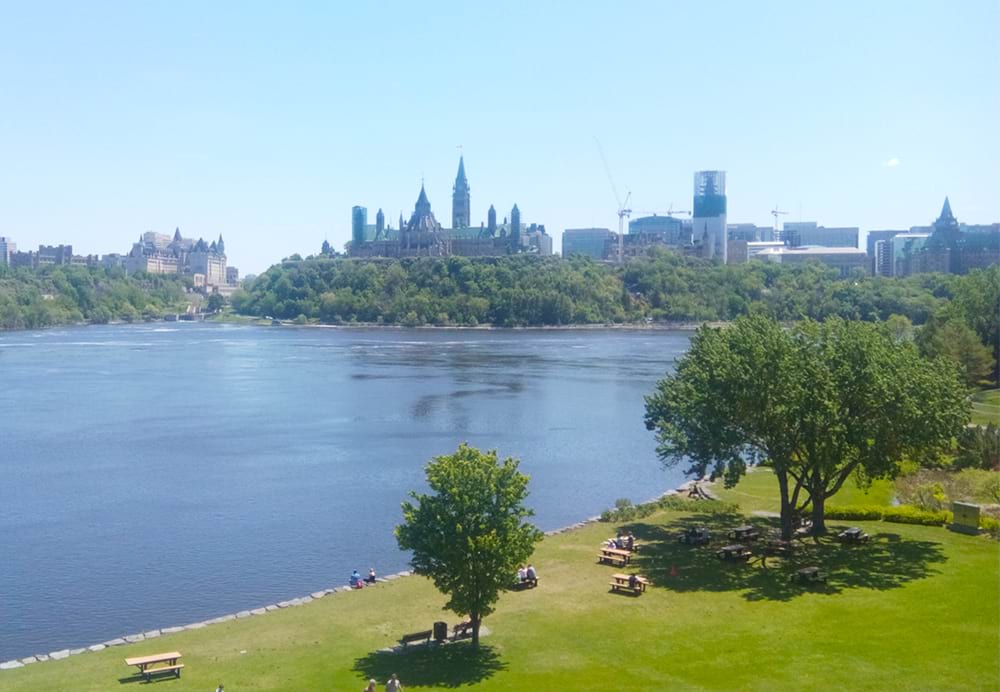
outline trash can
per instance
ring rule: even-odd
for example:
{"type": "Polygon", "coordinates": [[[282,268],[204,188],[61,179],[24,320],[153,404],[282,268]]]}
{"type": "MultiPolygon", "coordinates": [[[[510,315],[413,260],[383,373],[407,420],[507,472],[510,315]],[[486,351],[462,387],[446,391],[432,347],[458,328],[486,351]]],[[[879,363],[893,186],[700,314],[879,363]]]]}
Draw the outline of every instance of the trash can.
{"type": "Polygon", "coordinates": [[[446,641],[448,634],[448,626],[446,622],[442,621],[437,621],[433,623],[433,637],[436,641],[441,642],[446,641]]]}

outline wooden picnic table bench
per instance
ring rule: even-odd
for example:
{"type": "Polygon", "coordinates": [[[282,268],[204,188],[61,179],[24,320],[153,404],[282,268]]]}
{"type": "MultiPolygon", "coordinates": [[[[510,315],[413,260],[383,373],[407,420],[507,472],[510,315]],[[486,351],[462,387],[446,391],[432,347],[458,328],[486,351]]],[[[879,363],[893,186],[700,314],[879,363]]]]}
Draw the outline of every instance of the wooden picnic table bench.
{"type": "Polygon", "coordinates": [[[794,544],[790,541],[779,539],[770,539],[765,546],[765,550],[769,555],[784,556],[790,555],[794,548],[794,544]]]}
{"type": "Polygon", "coordinates": [[[827,576],[825,573],[821,572],[819,567],[815,566],[810,566],[798,570],[796,573],[792,575],[792,579],[796,581],[813,583],[818,582],[826,582],[827,576]]]}
{"type": "Polygon", "coordinates": [[[125,658],[125,665],[136,666],[141,674],[148,682],[154,674],[173,673],[179,678],[184,665],[177,661],[182,657],[181,653],[175,651],[144,656],[125,658]],[[156,664],[167,664],[157,666],[156,664]]]}
{"type": "Polygon", "coordinates": [[[747,561],[752,556],[752,552],[744,545],[740,544],[732,544],[723,547],[716,552],[717,556],[721,559],[736,561],[747,561]]]}
{"type": "Polygon", "coordinates": [[[629,592],[635,595],[639,595],[645,591],[649,581],[644,577],[635,574],[636,581],[635,586],[630,586],[630,575],[624,574],[614,574],[609,585],[613,591],[629,592]]]}
{"type": "Polygon", "coordinates": [[[709,531],[706,527],[691,527],[682,532],[679,538],[679,542],[694,545],[706,544],[710,541],[711,535],[709,531]]]}
{"type": "Polygon", "coordinates": [[[851,527],[839,533],[838,538],[841,542],[850,543],[863,543],[868,541],[870,537],[867,533],[863,532],[860,527],[851,527]]]}
{"type": "Polygon", "coordinates": [[[603,547],[598,557],[598,562],[602,563],[606,562],[610,564],[624,566],[630,562],[632,553],[630,551],[613,548],[603,547]]]}
{"type": "Polygon", "coordinates": [[[411,643],[424,640],[429,642],[433,634],[433,630],[429,629],[429,630],[405,634],[400,638],[400,642],[404,647],[411,643]]]}
{"type": "Polygon", "coordinates": [[[472,624],[471,620],[467,620],[454,625],[452,632],[452,639],[457,640],[463,637],[471,636],[472,628],[472,624]]]}
{"type": "Polygon", "coordinates": [[[755,527],[748,525],[743,525],[730,530],[729,537],[735,540],[739,540],[752,541],[757,539],[761,535],[755,527]]]}

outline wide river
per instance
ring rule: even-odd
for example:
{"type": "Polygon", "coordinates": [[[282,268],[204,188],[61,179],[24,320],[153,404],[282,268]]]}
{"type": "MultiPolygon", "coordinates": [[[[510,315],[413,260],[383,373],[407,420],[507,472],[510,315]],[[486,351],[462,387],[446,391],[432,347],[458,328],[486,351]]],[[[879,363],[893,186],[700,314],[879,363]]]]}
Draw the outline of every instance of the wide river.
{"type": "Polygon", "coordinates": [[[529,500],[541,529],[557,528],[599,513],[620,498],[646,500],[683,481],[680,469],[663,470],[656,457],[654,436],[643,425],[644,398],[688,345],[688,333],[658,331],[487,331],[271,328],[179,323],[0,333],[0,660],[88,645],[122,635],[206,619],[344,584],[352,568],[388,573],[407,568],[407,556],[396,547],[393,531],[408,491],[424,489],[423,466],[431,456],[452,452],[461,441],[519,458],[531,479],[529,500]]]}

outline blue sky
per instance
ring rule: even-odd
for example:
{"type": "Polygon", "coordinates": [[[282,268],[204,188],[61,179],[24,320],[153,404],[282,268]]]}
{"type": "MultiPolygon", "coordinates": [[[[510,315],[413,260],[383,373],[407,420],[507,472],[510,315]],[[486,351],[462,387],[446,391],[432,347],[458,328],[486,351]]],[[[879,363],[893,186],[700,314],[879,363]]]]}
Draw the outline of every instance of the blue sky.
{"type": "Polygon", "coordinates": [[[996,49],[1000,2],[967,0],[961,2],[713,2],[354,3],[146,2],[4,3],[0,31],[0,231],[24,248],[67,241],[82,253],[124,252],[145,229],[211,238],[224,233],[231,264],[256,273],[287,254],[316,252],[325,237],[339,247],[349,238],[350,206],[382,207],[390,220],[411,212],[423,176],[438,220],[450,224],[450,196],[461,144],[472,191],[472,222],[483,221],[492,202],[502,218],[516,201],[526,221],[544,223],[557,240],[565,227],[617,225],[616,206],[594,139],[599,137],[621,195],[630,190],[635,211],[690,209],[694,170],[727,170],[730,220],[769,224],[775,203],[792,212],[784,218],[874,229],[926,224],[935,217],[947,193],[961,222],[1000,222],[1000,61],[996,49]]]}

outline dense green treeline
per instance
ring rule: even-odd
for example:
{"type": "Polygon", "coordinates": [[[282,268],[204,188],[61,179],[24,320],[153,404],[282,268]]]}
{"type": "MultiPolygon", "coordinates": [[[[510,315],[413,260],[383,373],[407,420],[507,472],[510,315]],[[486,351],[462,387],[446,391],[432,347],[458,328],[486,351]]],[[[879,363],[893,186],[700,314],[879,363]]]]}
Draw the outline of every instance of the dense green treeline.
{"type": "MultiPolygon", "coordinates": [[[[464,258],[428,258],[394,261],[311,260],[274,265],[233,301],[238,313],[292,320],[300,315],[324,322],[369,322],[462,325],[488,323],[505,326],[611,323],[617,322],[730,320],[754,310],[783,321],[838,316],[847,319],[884,320],[895,313],[921,325],[958,293],[961,284],[973,278],[926,274],[903,279],[860,277],[839,280],[834,271],[818,264],[795,268],[760,262],[726,266],[664,253],[629,263],[624,272],[619,268],[586,260],[527,257],[472,260],[464,258]]],[[[1000,284],[999,268],[979,273],[978,284],[1000,284]]],[[[974,328],[988,330],[985,315],[974,328]]],[[[981,311],[982,304],[968,305],[971,312],[981,311]]]]}
{"type": "Polygon", "coordinates": [[[0,329],[27,329],[82,322],[99,323],[121,320],[127,321],[162,317],[165,312],[183,310],[186,304],[184,280],[180,277],[142,274],[127,276],[123,270],[80,266],[51,266],[37,269],[0,267],[0,329]]]}

